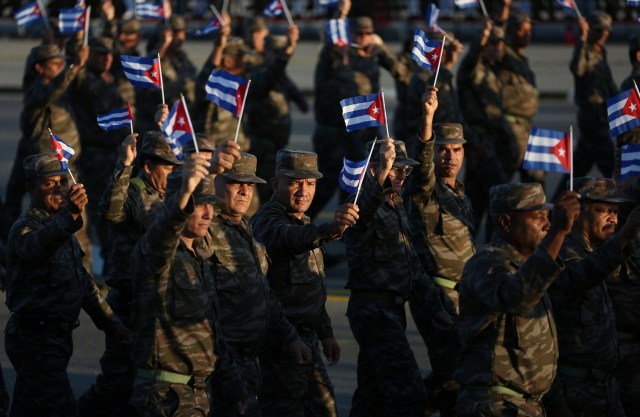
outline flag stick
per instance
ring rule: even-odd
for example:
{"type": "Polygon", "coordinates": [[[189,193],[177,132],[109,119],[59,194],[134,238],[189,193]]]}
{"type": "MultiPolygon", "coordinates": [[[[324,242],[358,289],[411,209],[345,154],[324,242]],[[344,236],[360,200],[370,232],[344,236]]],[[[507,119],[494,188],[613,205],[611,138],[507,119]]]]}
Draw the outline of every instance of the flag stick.
{"type": "MultiPolygon", "coordinates": [[[[67,171],[71,177],[73,184],[77,184],[76,180],[67,164],[67,171]]],[[[48,128],[50,135],[51,138],[53,134],[50,128],[48,128]]],[[[55,152],[55,149],[54,150],[55,152]]]]}
{"type": "Polygon", "coordinates": [[[489,17],[483,0],[479,0],[480,5],[483,13],[484,17],[488,18],[489,17]]]}
{"type": "Polygon", "coordinates": [[[229,0],[225,0],[223,1],[222,12],[226,12],[228,13],[229,4],[229,0]]]}
{"type": "Polygon", "coordinates": [[[383,90],[381,90],[381,92],[383,107],[385,121],[386,133],[386,137],[390,137],[388,120],[387,117],[386,107],[386,103],[383,90]]]}
{"type": "Polygon", "coordinates": [[[212,4],[211,3],[210,8],[216,17],[220,22],[221,24],[225,21],[222,18],[221,14],[218,11],[214,4],[212,4]]]}
{"type": "Polygon", "coordinates": [[[158,63],[161,88],[162,100],[162,104],[166,104],[165,101],[164,89],[163,85],[163,81],[161,65],[161,60],[159,52],[158,55],[158,63]]]}
{"type": "Polygon", "coordinates": [[[195,133],[187,106],[184,95],[182,93],[180,94],[183,107],[184,107],[187,118],[187,120],[191,134],[194,145],[195,151],[195,153],[199,153],[199,149],[197,143],[195,133]]]}
{"type": "Polygon", "coordinates": [[[249,79],[245,93],[244,97],[243,98],[242,106],[238,120],[238,125],[236,130],[234,142],[238,143],[237,142],[238,137],[241,124],[242,117],[244,112],[245,105],[251,83],[251,79],[249,79]]]}
{"type": "Polygon", "coordinates": [[[367,159],[362,175],[358,184],[356,195],[354,199],[354,200],[353,204],[356,205],[360,192],[363,181],[366,174],[373,151],[375,149],[375,145],[377,141],[377,137],[375,137],[372,146],[367,159]]]}
{"type": "Polygon", "coordinates": [[[285,0],[280,0],[281,4],[282,4],[285,15],[288,21],[289,26],[293,26],[294,24],[287,5],[285,0]]]}
{"type": "Polygon", "coordinates": [[[89,33],[89,26],[90,18],[91,6],[89,5],[86,9],[85,13],[86,13],[85,19],[84,36],[84,46],[88,45],[89,33]]]}
{"type": "Polygon", "coordinates": [[[438,64],[435,75],[433,86],[434,87],[436,86],[437,80],[439,73],[441,63],[444,53],[445,53],[445,49],[446,35],[443,35],[442,46],[442,52],[438,62],[438,64]]]}
{"type": "Polygon", "coordinates": [[[578,19],[581,19],[582,17],[581,13],[576,2],[574,1],[572,1],[573,5],[574,8],[578,19]]]}
{"type": "Polygon", "coordinates": [[[130,122],[131,134],[135,133],[134,132],[133,123],[133,115],[130,103],[128,101],[127,103],[127,107],[130,118],[130,122]]]}
{"type": "Polygon", "coordinates": [[[574,126],[570,125],[570,129],[569,148],[569,155],[570,173],[569,190],[573,192],[573,138],[573,127],[574,126]]]}
{"type": "Polygon", "coordinates": [[[41,0],[37,0],[37,3],[40,9],[41,13],[43,17],[43,21],[47,30],[51,29],[50,22],[49,24],[48,18],[44,4],[41,0]]]}

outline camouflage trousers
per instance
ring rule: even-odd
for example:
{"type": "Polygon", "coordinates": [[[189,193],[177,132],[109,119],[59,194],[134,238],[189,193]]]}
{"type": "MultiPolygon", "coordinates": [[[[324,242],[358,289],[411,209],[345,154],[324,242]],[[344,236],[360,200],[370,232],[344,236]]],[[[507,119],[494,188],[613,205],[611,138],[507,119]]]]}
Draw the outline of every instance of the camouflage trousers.
{"type": "Polygon", "coordinates": [[[73,350],[72,331],[75,324],[59,323],[53,322],[19,321],[13,315],[8,322],[5,331],[5,350],[16,372],[16,379],[14,389],[11,416],[18,417],[24,416],[71,417],[78,416],[77,406],[67,373],[67,367],[73,350]]]}
{"type": "Polygon", "coordinates": [[[640,342],[636,341],[627,341],[619,340],[618,344],[619,352],[619,359],[615,375],[619,382],[620,386],[622,403],[627,417],[640,417],[640,342]]]}
{"type": "Polygon", "coordinates": [[[210,410],[210,398],[207,391],[207,384],[203,378],[197,378],[196,383],[190,384],[171,383],[164,381],[147,379],[138,377],[135,381],[130,404],[136,408],[140,417],[208,417],[210,410]]]}
{"type": "Polygon", "coordinates": [[[355,417],[394,417],[424,417],[426,404],[426,392],[418,366],[406,336],[406,317],[403,303],[389,304],[383,302],[357,299],[351,298],[348,305],[347,315],[352,332],[359,346],[357,370],[357,387],[353,396],[350,416],[355,417]]]}
{"type": "Polygon", "coordinates": [[[314,331],[306,332],[298,329],[301,338],[312,351],[312,359],[310,363],[302,365],[297,364],[285,349],[271,346],[260,355],[261,368],[263,379],[258,401],[264,417],[337,417],[334,389],[322,360],[318,338],[314,331]]]}
{"type": "Polygon", "coordinates": [[[579,378],[560,373],[559,371],[556,381],[559,385],[563,393],[569,408],[575,417],[625,417],[625,413],[621,402],[620,393],[620,387],[617,380],[613,374],[609,374],[597,380],[590,378],[579,378]]]}
{"type": "Polygon", "coordinates": [[[508,395],[500,394],[484,389],[470,388],[462,387],[459,392],[456,408],[458,413],[458,417],[542,417],[547,416],[540,401],[532,399],[526,400],[508,395]]]}
{"type": "MultiPolygon", "coordinates": [[[[96,378],[96,383],[87,390],[78,400],[78,405],[81,417],[100,417],[104,416],[131,417],[137,416],[135,409],[129,404],[135,372],[135,367],[131,357],[131,346],[122,344],[114,338],[107,334],[105,338],[105,351],[100,361],[101,367],[101,374],[96,378]]],[[[129,327],[131,311],[131,294],[111,287],[106,299],[114,312],[125,326],[129,327]]]]}
{"type": "MultiPolygon", "coordinates": [[[[262,383],[262,378],[259,360],[257,356],[246,355],[239,353],[237,349],[230,347],[233,354],[235,364],[242,377],[249,396],[249,403],[248,408],[243,416],[248,417],[260,417],[262,414],[258,405],[257,397],[262,383]]],[[[221,385],[225,385],[225,381],[217,380],[215,372],[211,378],[212,388],[212,409],[210,415],[212,417],[236,417],[241,415],[236,412],[236,404],[225,400],[225,399],[217,393],[222,392],[221,385]]]]}

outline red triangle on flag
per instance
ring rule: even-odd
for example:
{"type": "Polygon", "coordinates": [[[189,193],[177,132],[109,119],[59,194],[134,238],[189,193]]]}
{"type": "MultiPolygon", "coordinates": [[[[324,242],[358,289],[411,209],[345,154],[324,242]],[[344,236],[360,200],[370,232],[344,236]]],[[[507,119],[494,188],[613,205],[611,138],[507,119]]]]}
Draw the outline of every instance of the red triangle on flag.
{"type": "Polygon", "coordinates": [[[159,61],[158,59],[154,59],[154,63],[149,69],[144,72],[144,75],[156,85],[161,86],[160,76],[159,69],[159,61]]]}
{"type": "Polygon", "coordinates": [[[239,84],[236,94],[235,99],[236,97],[236,117],[240,117],[241,112],[244,99],[245,96],[247,91],[248,83],[244,83],[240,85],[239,84]]]}
{"type": "Polygon", "coordinates": [[[366,110],[368,115],[377,121],[381,124],[386,124],[384,112],[384,104],[382,98],[382,94],[377,94],[376,98],[366,110]]]}
{"type": "Polygon", "coordinates": [[[632,87],[630,96],[625,103],[623,108],[621,110],[622,113],[628,116],[635,117],[640,117],[640,97],[639,97],[636,89],[632,87]]]}
{"type": "Polygon", "coordinates": [[[174,124],[174,131],[182,131],[188,134],[192,134],[188,121],[187,115],[187,111],[184,106],[181,100],[178,106],[177,105],[174,124]]]}
{"type": "Polygon", "coordinates": [[[428,60],[432,67],[436,68],[438,64],[438,62],[442,54],[442,43],[440,43],[440,45],[429,52],[425,52],[425,58],[428,60]]]}
{"type": "Polygon", "coordinates": [[[566,170],[570,171],[570,136],[569,134],[566,134],[563,139],[560,140],[556,145],[551,148],[551,153],[556,156],[556,157],[566,170]]]}

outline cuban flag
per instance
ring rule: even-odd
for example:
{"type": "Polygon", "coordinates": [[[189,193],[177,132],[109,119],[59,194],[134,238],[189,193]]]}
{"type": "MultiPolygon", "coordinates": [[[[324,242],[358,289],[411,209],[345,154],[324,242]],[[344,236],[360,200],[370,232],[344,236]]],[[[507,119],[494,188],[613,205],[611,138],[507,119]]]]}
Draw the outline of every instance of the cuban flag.
{"type": "Polygon", "coordinates": [[[69,169],[68,166],[69,159],[76,153],[71,147],[64,143],[61,139],[57,137],[52,133],[50,133],[51,142],[55,153],[60,163],[61,170],[67,171],[69,169]]]}
{"type": "Polygon", "coordinates": [[[187,143],[194,140],[194,135],[191,126],[188,110],[183,99],[180,99],[174,103],[167,118],[162,126],[162,131],[165,139],[178,159],[182,160],[183,158],[182,149],[187,143]]]}
{"type": "Polygon", "coordinates": [[[166,18],[163,3],[147,2],[136,2],[135,11],[135,16],[139,18],[158,19],[166,18]]]}
{"type": "Polygon", "coordinates": [[[564,12],[570,15],[573,13],[575,13],[576,7],[574,0],[556,0],[557,5],[561,8],[562,8],[564,12]]]}
{"type": "Polygon", "coordinates": [[[132,112],[129,104],[127,104],[127,109],[119,109],[106,114],[97,115],[97,122],[100,128],[107,131],[114,130],[124,127],[127,127],[131,125],[133,118],[132,112]]]}
{"type": "Polygon", "coordinates": [[[38,3],[34,2],[27,5],[19,9],[14,15],[14,17],[18,26],[21,27],[40,21],[44,19],[44,15],[38,3]]]}
{"type": "Polygon", "coordinates": [[[611,98],[607,102],[607,107],[610,135],[612,139],[625,132],[636,127],[640,126],[640,98],[635,88],[631,88],[611,98]]]}
{"type": "Polygon", "coordinates": [[[247,91],[247,80],[239,76],[234,75],[222,70],[213,70],[207,82],[206,88],[207,99],[213,102],[220,107],[239,117],[242,109],[242,104],[247,91]]]}
{"type": "Polygon", "coordinates": [[[264,9],[263,12],[265,16],[275,17],[277,16],[284,15],[284,8],[282,4],[282,0],[271,0],[264,9]]]}
{"type": "Polygon", "coordinates": [[[412,50],[412,59],[422,68],[432,72],[435,72],[442,55],[443,49],[443,42],[429,40],[426,36],[425,32],[420,29],[416,29],[414,36],[414,46],[412,50]]]}
{"type": "Polygon", "coordinates": [[[551,172],[559,172],[568,173],[570,170],[570,133],[545,129],[532,128],[530,135],[523,163],[523,168],[530,170],[541,170],[551,172]]]}
{"type": "Polygon", "coordinates": [[[134,86],[145,88],[161,88],[162,84],[160,73],[160,63],[158,58],[150,58],[133,56],[121,55],[121,61],[125,75],[134,86]]]}
{"type": "Polygon", "coordinates": [[[77,0],[75,5],[74,8],[78,8],[82,9],[86,8],[86,5],[85,0],[77,0]]]}
{"type": "Polygon", "coordinates": [[[59,15],[59,29],[61,33],[75,33],[84,30],[87,17],[87,9],[79,9],[76,8],[72,9],[61,9],[59,15]]]}
{"type": "Polygon", "coordinates": [[[326,38],[329,43],[335,45],[342,46],[346,46],[350,44],[349,27],[349,22],[345,19],[331,19],[326,22],[326,38]]]}
{"type": "Polygon", "coordinates": [[[342,113],[346,126],[346,130],[350,132],[356,130],[369,127],[382,126],[386,124],[383,97],[381,93],[344,99],[340,101],[342,108],[342,113]]]}
{"type": "Polygon", "coordinates": [[[428,29],[438,32],[442,33],[445,31],[439,27],[438,23],[438,19],[440,11],[438,7],[434,3],[430,3],[427,5],[427,9],[425,17],[426,25],[428,29]]]}
{"type": "Polygon", "coordinates": [[[202,36],[207,35],[213,33],[217,31],[222,27],[222,23],[219,19],[218,16],[214,16],[206,25],[201,28],[197,29],[194,34],[196,36],[202,36]]]}
{"type": "Polygon", "coordinates": [[[465,9],[475,7],[479,4],[479,0],[454,0],[454,4],[459,8],[461,9],[465,9]]]}
{"type": "Polygon", "coordinates": [[[627,0],[627,6],[633,7],[637,7],[640,6],[640,0],[627,0]]]}
{"type": "Polygon", "coordinates": [[[335,0],[319,0],[319,5],[323,7],[334,7],[338,5],[339,1],[335,0]]]}
{"type": "Polygon", "coordinates": [[[629,144],[621,147],[621,170],[619,179],[624,180],[630,177],[640,174],[640,144],[629,144]]]}
{"type": "Polygon", "coordinates": [[[354,162],[343,158],[343,167],[339,176],[339,187],[350,194],[355,194],[362,179],[366,168],[367,163],[366,159],[358,162],[354,162]]]}

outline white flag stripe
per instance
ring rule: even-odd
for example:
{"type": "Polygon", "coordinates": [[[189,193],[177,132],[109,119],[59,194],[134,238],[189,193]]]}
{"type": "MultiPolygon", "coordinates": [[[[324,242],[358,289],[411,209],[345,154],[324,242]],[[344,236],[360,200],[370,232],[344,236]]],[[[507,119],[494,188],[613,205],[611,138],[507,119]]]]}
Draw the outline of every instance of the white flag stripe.
{"type": "Polygon", "coordinates": [[[609,122],[609,124],[610,130],[615,128],[631,120],[636,119],[636,117],[632,116],[624,115],[622,115],[609,122]]]}
{"type": "Polygon", "coordinates": [[[345,121],[347,125],[358,124],[363,122],[367,122],[375,119],[368,115],[363,115],[357,117],[345,119],[345,121]]]}
{"type": "Polygon", "coordinates": [[[530,136],[530,143],[535,146],[539,146],[552,147],[558,144],[559,140],[561,140],[562,139],[537,136],[530,136]]]}
{"type": "Polygon", "coordinates": [[[116,113],[111,113],[98,118],[99,123],[100,122],[106,122],[114,118],[117,118],[128,117],[129,114],[128,109],[125,109],[120,112],[116,113]]]}
{"type": "Polygon", "coordinates": [[[636,172],[640,172],[640,164],[632,164],[634,165],[630,165],[621,168],[621,175],[624,175],[631,172],[636,173],[636,172]]]}
{"type": "Polygon", "coordinates": [[[542,162],[558,164],[558,160],[556,156],[552,154],[547,153],[527,152],[525,159],[532,162],[542,162]]]}
{"type": "Polygon", "coordinates": [[[364,171],[365,167],[352,168],[346,165],[345,164],[344,169],[348,174],[353,175],[359,175],[364,171]]]}
{"type": "Polygon", "coordinates": [[[640,160],[640,152],[622,152],[621,160],[624,161],[636,160],[640,160]]]}
{"type": "Polygon", "coordinates": [[[366,102],[362,103],[356,103],[344,106],[343,109],[342,113],[343,115],[354,111],[367,109],[372,103],[373,102],[366,102]]]}
{"type": "Polygon", "coordinates": [[[236,90],[239,88],[240,84],[239,82],[231,80],[221,77],[210,77],[208,82],[214,85],[218,85],[236,90]]]}
{"type": "Polygon", "coordinates": [[[608,107],[608,113],[611,114],[616,111],[620,110],[623,108],[627,101],[627,99],[623,100],[621,100],[613,104],[608,107]]]}
{"type": "Polygon", "coordinates": [[[122,66],[131,69],[141,71],[146,71],[151,67],[148,65],[144,65],[137,62],[132,62],[122,59],[121,64],[122,62],[122,66]]]}
{"type": "Polygon", "coordinates": [[[359,183],[359,180],[350,180],[345,176],[343,175],[342,177],[342,181],[347,185],[353,187],[357,187],[359,183]]]}
{"type": "Polygon", "coordinates": [[[220,90],[211,87],[207,85],[205,89],[206,89],[207,94],[212,95],[216,97],[218,97],[223,101],[232,103],[235,105],[236,101],[235,100],[235,95],[227,94],[224,93],[220,90]]]}
{"type": "Polygon", "coordinates": [[[118,120],[116,121],[104,122],[100,122],[99,125],[102,129],[106,129],[111,127],[114,126],[127,126],[132,122],[129,120],[118,120]]]}

